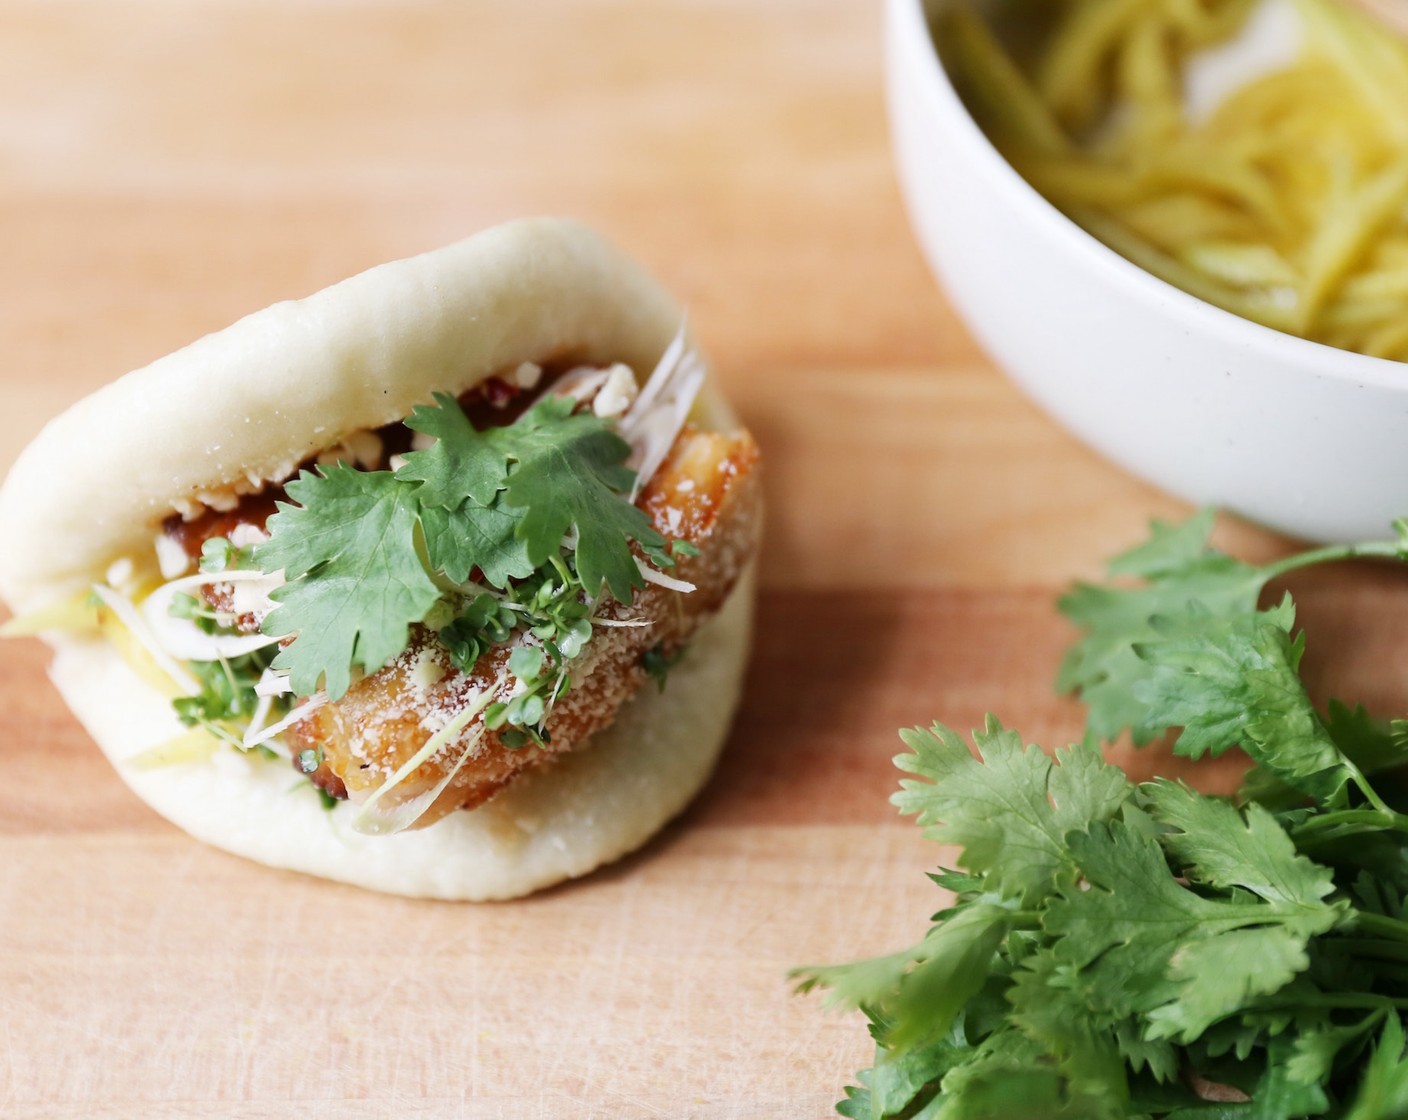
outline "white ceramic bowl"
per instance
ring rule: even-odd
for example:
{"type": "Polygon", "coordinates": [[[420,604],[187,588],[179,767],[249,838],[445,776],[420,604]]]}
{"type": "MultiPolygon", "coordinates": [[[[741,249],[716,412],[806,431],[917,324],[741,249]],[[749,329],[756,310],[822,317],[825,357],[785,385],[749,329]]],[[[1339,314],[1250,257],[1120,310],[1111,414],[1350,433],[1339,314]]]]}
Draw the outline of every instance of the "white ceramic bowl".
{"type": "Polygon", "coordinates": [[[1408,515],[1408,366],[1308,342],[1239,318],[1172,287],[1119,256],[1061,214],[1011,168],[969,116],[938,60],[922,0],[887,0],[887,78],[893,141],[910,218],[928,260],[977,338],[1006,372],[1041,406],[1082,440],[1131,472],[1193,503],[1214,503],[1294,536],[1329,541],[1387,537],[1393,518],[1408,515]]]}

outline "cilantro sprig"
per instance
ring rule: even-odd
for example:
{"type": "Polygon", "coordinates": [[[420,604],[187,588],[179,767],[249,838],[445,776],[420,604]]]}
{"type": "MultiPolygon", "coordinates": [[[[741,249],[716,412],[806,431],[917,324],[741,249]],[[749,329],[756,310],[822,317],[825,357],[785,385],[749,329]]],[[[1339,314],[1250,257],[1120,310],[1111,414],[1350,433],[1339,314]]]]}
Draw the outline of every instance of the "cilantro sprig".
{"type": "MultiPolygon", "coordinates": [[[[574,655],[563,652],[590,637],[587,605],[606,591],[623,603],[646,584],[632,546],[654,555],[665,546],[646,514],[628,500],[635,474],[624,465],[631,449],[606,420],[575,410],[572,399],[544,398],[510,426],[476,431],[454,398],[443,394],[411,413],[406,426],[436,439],[429,448],[411,453],[396,471],[362,471],[340,464],[301,473],[268,523],[269,539],[256,547],[253,562],[265,571],[283,569],[287,582],[271,595],[279,605],[262,623],[265,633],[295,636],[274,660],[274,668],[288,672],[295,693],[309,695],[322,685],[333,700],[347,692],[355,672],[375,673],[407,647],[411,626],[437,617],[451,655],[464,668],[512,629],[505,611],[518,611],[517,626],[559,646],[552,659],[560,665],[574,655]]],[[[550,695],[560,695],[567,683],[562,680],[550,695]]]]}
{"type": "Polygon", "coordinates": [[[936,841],[957,848],[956,868],[932,876],[949,894],[922,941],[910,948],[875,960],[798,970],[801,988],[828,987],[834,1002],[866,1012],[877,1058],[837,1107],[842,1116],[867,1120],[1211,1118],[1385,1120],[1408,1116],[1408,1050],[1401,1016],[1408,1007],[1408,814],[1375,786],[1375,778],[1408,764],[1408,722],[1378,723],[1361,709],[1333,701],[1322,714],[1308,698],[1298,673],[1303,643],[1289,596],[1265,608],[1258,600],[1271,579],[1301,567],[1356,556],[1408,558],[1408,526],[1394,543],[1324,548],[1256,568],[1209,548],[1210,511],[1180,526],[1156,526],[1150,541],[1113,562],[1109,584],[1077,586],[1060,606],[1084,631],[1064,662],[1059,680],[1089,705],[1086,741],[1049,756],[991,718],[969,745],[944,725],[901,732],[908,751],[895,760],[906,776],[894,801],[936,841]],[[1100,758],[1099,742],[1127,731],[1140,743],[1168,735],[1178,752],[1195,758],[1241,748],[1252,766],[1238,798],[1211,797],[1165,779],[1135,784],[1100,758]]]}

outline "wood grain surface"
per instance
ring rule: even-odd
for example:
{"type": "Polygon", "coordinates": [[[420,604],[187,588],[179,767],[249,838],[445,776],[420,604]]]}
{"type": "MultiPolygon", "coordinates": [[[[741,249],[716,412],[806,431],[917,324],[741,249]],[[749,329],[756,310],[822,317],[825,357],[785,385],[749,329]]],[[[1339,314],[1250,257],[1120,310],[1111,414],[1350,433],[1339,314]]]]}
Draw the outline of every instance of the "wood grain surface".
{"type": "MultiPolygon", "coordinates": [[[[1056,592],[1182,506],[1098,460],[1029,406],[974,346],[924,269],[899,204],[886,141],[876,5],[859,0],[535,0],[531,2],[0,0],[0,469],[53,412],[104,382],[248,311],[516,215],[571,212],[599,226],[649,265],[683,298],[726,386],[765,450],[770,513],[758,642],[743,712],[715,779],[690,810],[644,851],[589,879],[510,905],[463,906],[396,900],[265,869],[207,849],[153,816],[130,796],[48,687],[37,642],[0,643],[5,810],[0,813],[0,1113],[1,1117],[700,1118],[822,1118],[870,1049],[861,1022],[789,993],[788,967],[879,952],[915,939],[939,899],[924,875],[939,857],[889,805],[898,726],[936,719],[971,727],[988,709],[1047,745],[1079,735],[1081,710],[1050,685],[1069,631],[1051,608],[1056,592]]],[[[1333,571],[1302,586],[1316,688],[1344,687],[1382,710],[1408,706],[1392,638],[1408,623],[1408,586],[1391,572],[1333,571]]],[[[1286,545],[1248,526],[1224,524],[1222,543],[1260,557],[1286,545]]],[[[1172,759],[1119,752],[1138,771],[1183,772],[1172,759]]]]}

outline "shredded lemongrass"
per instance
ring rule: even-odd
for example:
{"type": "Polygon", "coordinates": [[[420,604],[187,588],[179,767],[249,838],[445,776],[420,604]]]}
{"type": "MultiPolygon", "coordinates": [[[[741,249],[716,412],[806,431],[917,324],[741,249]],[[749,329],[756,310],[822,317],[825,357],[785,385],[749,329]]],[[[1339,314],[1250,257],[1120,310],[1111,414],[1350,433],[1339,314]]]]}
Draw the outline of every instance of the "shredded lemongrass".
{"type": "Polygon", "coordinates": [[[112,588],[99,584],[94,584],[92,591],[160,668],[188,695],[197,695],[200,691],[200,686],[154,638],[137,608],[126,596],[112,588]]]}
{"type": "MultiPolygon", "coordinates": [[[[266,744],[284,731],[301,721],[328,702],[326,693],[320,692],[293,709],[279,721],[267,727],[257,727],[256,723],[263,724],[258,710],[245,734],[243,742],[246,749],[266,744]]],[[[272,697],[261,698],[260,707],[263,711],[263,718],[267,718],[267,704],[272,704],[272,697]]]]}
{"type": "Polygon", "coordinates": [[[618,619],[609,619],[597,616],[591,620],[593,626],[600,626],[612,628],[641,628],[653,625],[653,620],[645,618],[618,619]]]}
{"type": "Polygon", "coordinates": [[[382,799],[458,734],[491,703],[503,678],[478,695],[470,705],[430,738],[424,746],[404,764],[363,803],[352,823],[353,830],[372,835],[386,835],[401,831],[418,819],[450,781],[485,733],[484,727],[473,737],[455,767],[431,790],[384,813],[378,808],[382,799]]]}
{"type": "Polygon", "coordinates": [[[221,741],[202,728],[196,728],[173,737],[127,758],[125,764],[135,769],[148,770],[207,760],[220,746],[221,741]]]}
{"type": "Polygon", "coordinates": [[[89,601],[89,591],[85,589],[34,610],[12,618],[0,626],[0,638],[33,636],[46,631],[78,631],[91,630],[97,627],[96,613],[89,601]]]}

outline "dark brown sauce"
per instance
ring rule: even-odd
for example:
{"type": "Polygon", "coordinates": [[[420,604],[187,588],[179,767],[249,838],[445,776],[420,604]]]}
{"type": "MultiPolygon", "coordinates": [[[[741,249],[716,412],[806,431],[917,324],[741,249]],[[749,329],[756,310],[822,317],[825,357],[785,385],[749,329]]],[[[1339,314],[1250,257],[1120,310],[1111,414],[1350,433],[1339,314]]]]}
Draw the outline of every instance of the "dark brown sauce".
{"type": "MultiPolygon", "coordinates": [[[[557,358],[543,365],[543,372],[537,383],[529,389],[521,389],[507,376],[491,376],[459,396],[458,401],[475,430],[506,426],[517,420],[538,397],[578,364],[567,358],[557,358]]],[[[288,499],[283,484],[271,484],[259,493],[241,496],[236,507],[228,511],[210,510],[187,522],[180,514],[172,514],[161,523],[164,533],[176,541],[191,558],[198,559],[206,540],[228,536],[239,524],[251,525],[263,530],[268,519],[276,510],[276,503],[288,499]]],[[[404,455],[411,450],[414,433],[398,420],[375,430],[383,445],[383,464],[393,455],[404,455]]],[[[311,457],[299,465],[298,471],[313,468],[317,457],[311,457]]]]}

